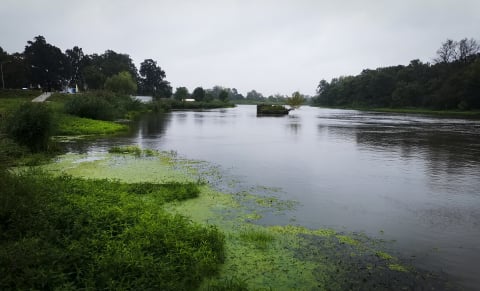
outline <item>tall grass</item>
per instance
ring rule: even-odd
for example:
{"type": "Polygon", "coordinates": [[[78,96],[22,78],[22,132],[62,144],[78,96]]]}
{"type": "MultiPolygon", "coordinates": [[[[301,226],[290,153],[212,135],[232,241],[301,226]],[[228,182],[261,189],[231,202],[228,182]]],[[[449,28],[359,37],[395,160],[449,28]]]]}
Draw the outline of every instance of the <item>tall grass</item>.
{"type": "Polygon", "coordinates": [[[41,172],[31,171],[14,174],[0,169],[0,275],[0,290],[37,289],[67,289],[184,290],[198,287],[203,278],[215,274],[224,258],[224,236],[213,226],[206,227],[195,224],[183,216],[169,214],[162,209],[162,204],[169,201],[187,199],[198,195],[198,187],[194,184],[129,184],[108,180],[88,180],[67,176],[53,177],[41,172]]]}

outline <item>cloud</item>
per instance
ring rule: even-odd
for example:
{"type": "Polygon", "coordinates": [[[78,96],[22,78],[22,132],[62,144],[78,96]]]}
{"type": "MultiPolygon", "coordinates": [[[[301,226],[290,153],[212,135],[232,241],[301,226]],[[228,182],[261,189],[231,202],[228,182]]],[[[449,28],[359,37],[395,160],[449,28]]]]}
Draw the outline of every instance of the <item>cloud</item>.
{"type": "Polygon", "coordinates": [[[254,89],[267,95],[276,93],[289,94],[296,90],[309,94],[314,94],[318,81],[323,78],[328,80],[339,75],[358,74],[362,69],[407,63],[414,58],[429,62],[435,55],[435,51],[446,38],[459,39],[466,37],[480,38],[479,32],[473,24],[480,23],[480,2],[472,0],[416,1],[412,0],[398,1],[369,0],[361,1],[271,0],[253,1],[249,0],[169,1],[139,0],[92,0],[76,1],[54,0],[3,0],[0,12],[0,46],[10,52],[22,51],[27,41],[38,35],[44,35],[48,41],[64,50],[78,44],[87,53],[101,53],[108,49],[130,54],[137,64],[147,58],[154,58],[166,72],[168,80],[175,86],[186,86],[191,90],[197,86],[211,87],[215,84],[238,88],[243,93],[254,89]]]}

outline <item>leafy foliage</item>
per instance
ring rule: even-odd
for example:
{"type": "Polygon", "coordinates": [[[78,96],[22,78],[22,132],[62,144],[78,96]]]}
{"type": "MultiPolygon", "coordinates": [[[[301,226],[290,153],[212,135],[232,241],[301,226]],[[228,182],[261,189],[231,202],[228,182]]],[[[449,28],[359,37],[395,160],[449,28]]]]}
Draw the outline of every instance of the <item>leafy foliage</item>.
{"type": "MultiPolygon", "coordinates": [[[[480,80],[480,54],[471,54],[479,50],[470,49],[468,53],[456,51],[457,43],[447,40],[438,51],[439,57],[436,64],[423,63],[418,60],[412,60],[408,66],[395,66],[362,71],[361,75],[335,78],[328,82],[322,79],[317,88],[317,96],[314,100],[314,104],[327,106],[380,107],[419,107],[435,109],[461,110],[480,109],[480,89],[478,85],[480,80]]],[[[462,40],[466,46],[474,46],[474,41],[462,40]]]]}
{"type": "Polygon", "coordinates": [[[188,96],[190,95],[187,88],[185,87],[177,87],[173,97],[174,97],[175,100],[181,101],[190,97],[188,96]]]}
{"type": "Polygon", "coordinates": [[[194,101],[200,102],[204,100],[206,95],[206,94],[205,90],[201,87],[196,87],[198,88],[195,88],[192,94],[192,97],[196,100],[194,101]]]}
{"type": "Polygon", "coordinates": [[[49,108],[44,104],[38,103],[26,102],[11,114],[9,116],[6,122],[6,131],[8,136],[20,144],[26,146],[33,151],[39,151],[48,149],[50,138],[54,131],[53,115],[49,108]]]}
{"type": "Polygon", "coordinates": [[[166,75],[164,71],[160,68],[154,60],[150,59],[146,59],[141,64],[140,69],[140,73],[141,77],[140,82],[141,93],[151,95],[158,98],[169,98],[172,93],[172,89],[169,83],[165,79],[166,75]]]}
{"type": "Polygon", "coordinates": [[[122,118],[130,110],[134,110],[138,109],[142,106],[140,102],[129,97],[128,95],[118,94],[106,91],[93,91],[95,92],[81,94],[77,94],[65,102],[65,111],[66,113],[82,117],[101,120],[113,120],[116,118],[122,118]]]}
{"type": "Polygon", "coordinates": [[[29,66],[29,80],[31,84],[40,85],[50,91],[51,88],[60,89],[67,81],[69,69],[69,63],[66,57],[59,48],[47,43],[43,36],[36,36],[33,41],[28,41],[28,44],[25,48],[24,54],[27,66],[29,66]]]}
{"type": "Polygon", "coordinates": [[[135,94],[137,91],[137,85],[130,73],[126,71],[123,71],[119,73],[108,78],[105,82],[105,89],[106,89],[118,94],[123,94],[128,95],[135,94]]]}
{"type": "Polygon", "coordinates": [[[27,172],[16,175],[2,170],[0,184],[0,290],[36,289],[61,289],[184,290],[198,287],[203,278],[215,274],[224,257],[223,236],[216,228],[200,226],[181,216],[166,213],[161,206],[165,202],[198,196],[198,187],[194,184],[128,184],[107,180],[86,180],[67,176],[53,177],[37,172],[27,172]]]}
{"type": "Polygon", "coordinates": [[[295,108],[299,108],[305,101],[305,98],[297,91],[292,94],[292,97],[290,97],[286,99],[286,103],[291,107],[295,109],[295,108]]]}

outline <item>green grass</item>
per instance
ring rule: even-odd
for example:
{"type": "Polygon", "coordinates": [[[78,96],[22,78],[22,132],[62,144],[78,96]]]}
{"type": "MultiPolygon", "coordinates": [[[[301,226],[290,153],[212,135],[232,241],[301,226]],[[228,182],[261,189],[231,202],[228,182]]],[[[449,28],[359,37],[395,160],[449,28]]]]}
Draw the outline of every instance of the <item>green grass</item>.
{"type": "Polygon", "coordinates": [[[215,227],[198,225],[183,216],[166,213],[162,205],[168,201],[189,199],[198,196],[198,186],[194,184],[167,183],[163,184],[147,183],[129,184],[111,180],[91,180],[64,176],[53,177],[42,172],[30,171],[14,174],[1,170],[0,177],[0,290],[48,289],[169,290],[184,290],[197,288],[203,279],[216,273],[224,258],[224,237],[215,227]]]}
{"type": "Polygon", "coordinates": [[[19,107],[19,106],[25,102],[29,102],[36,97],[42,93],[40,91],[32,90],[0,90],[0,116],[4,116],[7,112],[12,111],[19,107]]]}
{"type": "Polygon", "coordinates": [[[267,248],[269,244],[270,244],[274,241],[275,237],[274,235],[264,230],[258,229],[250,229],[248,230],[244,230],[240,232],[239,236],[241,240],[252,244],[256,247],[262,249],[263,249],[267,248]]]}
{"type": "Polygon", "coordinates": [[[66,114],[58,114],[57,120],[58,128],[57,135],[97,135],[110,134],[127,131],[129,126],[109,121],[105,121],[89,119],[66,114]]]}

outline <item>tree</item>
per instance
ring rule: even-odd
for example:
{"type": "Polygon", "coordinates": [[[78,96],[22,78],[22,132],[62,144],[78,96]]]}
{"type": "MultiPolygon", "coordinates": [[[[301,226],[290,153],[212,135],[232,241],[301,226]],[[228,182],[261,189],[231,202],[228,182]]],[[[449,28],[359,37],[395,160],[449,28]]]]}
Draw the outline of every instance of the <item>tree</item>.
{"type": "Polygon", "coordinates": [[[189,93],[187,88],[185,87],[178,87],[173,95],[175,100],[181,101],[188,98],[189,97],[189,93]]]}
{"type": "Polygon", "coordinates": [[[457,51],[456,49],[458,44],[457,42],[450,39],[447,39],[441,46],[437,51],[437,57],[435,60],[436,63],[449,63],[457,59],[457,51]]]}
{"type": "Polygon", "coordinates": [[[478,43],[473,39],[469,39],[465,38],[458,42],[458,50],[457,54],[458,60],[464,63],[467,63],[468,59],[476,54],[480,51],[480,47],[478,43]]]}
{"type": "Polygon", "coordinates": [[[69,63],[70,73],[71,78],[69,79],[70,86],[78,85],[83,88],[83,79],[82,69],[84,65],[85,56],[82,49],[76,46],[71,49],[67,49],[65,52],[66,57],[69,63]]]}
{"type": "Polygon", "coordinates": [[[138,73],[137,69],[135,65],[128,54],[124,54],[118,53],[112,50],[107,50],[103,55],[97,56],[94,60],[95,65],[99,67],[102,72],[106,77],[110,77],[119,73],[125,71],[129,72],[135,82],[138,78],[138,73]]]}
{"type": "Polygon", "coordinates": [[[30,71],[29,80],[32,85],[40,85],[48,90],[53,87],[55,89],[60,89],[67,83],[68,75],[68,61],[66,57],[58,47],[48,44],[43,36],[36,36],[33,41],[28,41],[28,44],[25,48],[24,53],[27,65],[30,67],[29,73],[30,71]]]}
{"type": "Polygon", "coordinates": [[[118,73],[118,74],[108,78],[105,82],[105,89],[106,89],[119,94],[135,94],[137,90],[137,85],[130,73],[126,71],[125,71],[118,73]]]}
{"type": "Polygon", "coordinates": [[[226,102],[228,100],[229,96],[229,94],[227,90],[222,90],[219,94],[218,99],[222,101],[222,102],[226,102]]]}
{"type": "Polygon", "coordinates": [[[260,101],[265,100],[265,98],[261,93],[254,91],[256,90],[251,90],[253,91],[248,92],[246,98],[247,100],[256,101],[260,101]]]}
{"type": "Polygon", "coordinates": [[[192,94],[192,97],[196,100],[194,101],[200,102],[204,100],[206,95],[205,91],[202,87],[198,87],[196,88],[195,88],[192,94]]]}
{"type": "Polygon", "coordinates": [[[82,71],[82,75],[83,75],[85,81],[86,87],[85,89],[102,89],[104,85],[106,80],[106,76],[103,73],[97,66],[93,65],[90,65],[85,67],[82,71]]]}
{"type": "Polygon", "coordinates": [[[143,94],[147,94],[158,97],[167,97],[167,98],[171,96],[171,88],[169,84],[165,79],[166,75],[164,71],[160,68],[154,60],[150,59],[145,59],[141,64],[140,69],[140,73],[141,77],[140,82],[141,91],[143,94]]]}
{"type": "Polygon", "coordinates": [[[292,97],[290,97],[286,99],[286,103],[293,109],[299,108],[305,101],[305,98],[297,91],[292,94],[292,97]]]}

